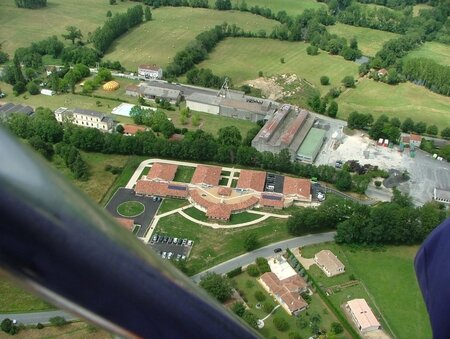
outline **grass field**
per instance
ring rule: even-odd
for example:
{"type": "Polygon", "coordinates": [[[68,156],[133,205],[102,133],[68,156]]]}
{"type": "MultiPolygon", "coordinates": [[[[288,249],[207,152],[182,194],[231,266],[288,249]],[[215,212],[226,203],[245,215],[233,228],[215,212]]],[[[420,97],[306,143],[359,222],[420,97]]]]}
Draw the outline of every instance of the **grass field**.
{"type": "MultiPolygon", "coordinates": [[[[247,6],[249,9],[254,6],[258,6],[262,8],[270,8],[272,12],[276,14],[280,11],[286,11],[289,16],[295,16],[302,13],[306,9],[311,9],[326,8],[325,4],[318,2],[314,0],[300,0],[302,1],[294,0],[246,0],[247,6]]],[[[209,0],[209,7],[213,8],[216,0],[209,0]]],[[[238,4],[242,2],[238,0],[232,0],[233,6],[236,2],[238,4]]]]}
{"type": "Polygon", "coordinates": [[[338,99],[339,108],[338,117],[344,120],[353,111],[373,114],[375,119],[382,114],[386,114],[390,117],[397,117],[402,121],[408,117],[412,118],[415,122],[424,121],[429,125],[436,124],[440,130],[450,126],[450,98],[436,94],[423,87],[408,82],[393,86],[367,79],[362,79],[355,89],[349,90],[341,95],[338,99]]]}
{"type": "Polygon", "coordinates": [[[356,63],[348,61],[338,56],[331,56],[322,51],[316,56],[307,55],[306,49],[309,45],[302,42],[288,42],[269,39],[229,38],[219,44],[210,55],[209,59],[201,63],[198,67],[209,68],[217,75],[227,75],[231,77],[234,84],[239,85],[245,81],[257,78],[259,70],[266,76],[289,73],[295,73],[300,78],[304,78],[318,88],[322,93],[326,93],[331,86],[339,86],[345,75],[357,76],[358,67],[356,63]],[[320,86],[320,78],[324,74],[330,78],[330,86],[320,86]],[[279,61],[284,57],[285,63],[279,61]]]}
{"type": "MultiPolygon", "coordinates": [[[[31,327],[29,328],[21,329],[19,333],[13,336],[14,338],[21,339],[48,338],[62,338],[83,339],[87,338],[92,339],[109,339],[113,337],[113,335],[101,329],[99,329],[94,326],[93,325],[81,322],[72,322],[60,327],[54,326],[47,326],[42,329],[35,329],[31,327]]],[[[7,338],[11,336],[4,334],[0,334],[0,338],[7,338]]]]}
{"type": "MultiPolygon", "coordinates": [[[[355,278],[363,282],[373,300],[381,311],[395,335],[399,338],[431,338],[431,332],[425,307],[415,276],[413,265],[413,260],[418,248],[414,246],[408,247],[404,246],[394,247],[388,247],[380,251],[373,251],[361,249],[353,249],[332,244],[303,247],[302,253],[306,257],[312,257],[319,249],[330,248],[346,265],[346,272],[354,274],[355,278]]],[[[341,283],[340,279],[346,279],[344,274],[344,278],[336,277],[325,286],[341,283]]],[[[358,295],[364,291],[355,287],[353,293],[358,295]]],[[[344,288],[340,294],[346,295],[348,290],[344,288]]],[[[327,278],[318,279],[325,284],[327,278]]]]}
{"type": "Polygon", "coordinates": [[[0,313],[28,312],[54,309],[53,306],[24,291],[22,288],[18,287],[17,283],[12,281],[8,280],[4,275],[0,274],[0,313]]]}
{"type": "Polygon", "coordinates": [[[182,199],[164,198],[158,210],[158,214],[162,214],[187,205],[189,203],[187,199],[182,199]]]}
{"type": "Polygon", "coordinates": [[[285,220],[271,218],[254,226],[250,226],[236,229],[220,229],[216,230],[208,227],[198,225],[186,219],[178,214],[174,214],[166,217],[161,218],[153,233],[167,235],[174,237],[188,238],[194,240],[194,245],[187,264],[189,275],[193,275],[217,264],[225,261],[244,253],[244,240],[248,234],[255,233],[261,246],[274,242],[280,241],[291,237],[287,232],[285,220]]]}
{"type": "Polygon", "coordinates": [[[13,1],[0,1],[0,20],[2,29],[0,31],[0,42],[4,42],[1,48],[12,56],[18,47],[26,47],[32,43],[46,38],[55,35],[62,41],[61,34],[66,34],[65,27],[71,25],[80,28],[83,35],[83,40],[87,38],[88,32],[92,32],[106,20],[106,11],[111,10],[113,14],[123,12],[128,8],[137,4],[135,3],[118,1],[116,6],[110,6],[108,1],[102,1],[80,0],[75,1],[59,0],[48,1],[47,7],[42,9],[21,9],[16,7],[13,1]]]}
{"type": "Polygon", "coordinates": [[[370,56],[374,56],[381,49],[383,44],[387,41],[399,36],[398,34],[376,30],[368,28],[360,27],[353,26],[340,23],[337,23],[334,25],[326,27],[328,31],[333,34],[337,34],[338,36],[346,38],[348,42],[354,37],[357,39],[359,48],[362,51],[363,55],[370,56]]]}
{"type": "Polygon", "coordinates": [[[173,181],[186,183],[190,183],[195,170],[195,167],[185,166],[178,166],[175,176],[173,181]]]}
{"type": "Polygon", "coordinates": [[[278,23],[254,14],[235,11],[218,11],[214,10],[184,7],[164,7],[153,10],[153,20],[142,24],[129,32],[116,41],[107,52],[105,58],[112,60],[119,60],[124,67],[131,71],[137,71],[138,64],[157,64],[164,67],[170,62],[177,52],[184,48],[200,33],[222,23],[235,24],[246,31],[256,32],[263,29],[269,34],[278,23]]]}
{"type": "Polygon", "coordinates": [[[446,66],[450,66],[450,46],[443,44],[435,42],[427,42],[423,44],[423,45],[407,54],[404,59],[421,57],[431,59],[440,64],[446,66]]]}
{"type": "MultiPolygon", "coordinates": [[[[279,307],[269,318],[265,320],[265,324],[264,328],[258,331],[264,338],[290,338],[289,334],[293,332],[300,334],[302,338],[307,338],[312,335],[309,326],[302,328],[298,325],[298,318],[287,314],[287,313],[283,308],[279,307]],[[283,333],[277,330],[273,324],[273,319],[276,318],[282,318],[287,321],[289,325],[289,329],[283,333]]],[[[258,303],[254,295],[256,291],[260,291],[266,296],[266,300],[260,303],[262,304],[269,302],[274,305],[278,305],[262,287],[256,279],[244,272],[231,280],[233,284],[245,297],[248,301],[245,303],[250,307],[250,311],[260,319],[264,318],[268,313],[262,308],[259,309],[254,306],[258,303]]],[[[332,322],[338,322],[332,313],[328,310],[324,312],[326,308],[319,296],[317,294],[313,294],[311,302],[307,311],[301,312],[301,317],[305,319],[309,324],[309,315],[316,313],[321,316],[320,328],[329,330],[332,322]]]]}
{"type": "Polygon", "coordinates": [[[129,201],[121,203],[118,207],[117,212],[121,215],[127,217],[134,217],[139,215],[143,213],[145,209],[145,207],[142,203],[135,201],[129,201]]]}

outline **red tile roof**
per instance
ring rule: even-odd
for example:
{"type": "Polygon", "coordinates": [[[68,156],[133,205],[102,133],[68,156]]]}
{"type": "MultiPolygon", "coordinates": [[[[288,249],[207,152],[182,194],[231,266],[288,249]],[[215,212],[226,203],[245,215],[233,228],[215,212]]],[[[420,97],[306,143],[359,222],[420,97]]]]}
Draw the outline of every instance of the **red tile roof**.
{"type": "Polygon", "coordinates": [[[294,178],[286,176],[285,175],[283,189],[283,194],[288,195],[296,195],[299,197],[309,201],[310,200],[311,184],[310,180],[306,179],[294,178]]]}
{"type": "Polygon", "coordinates": [[[240,188],[245,188],[243,189],[249,188],[254,190],[260,192],[264,191],[264,186],[266,177],[266,173],[261,171],[247,170],[241,170],[239,179],[237,183],[237,187],[240,188]]]}
{"type": "Polygon", "coordinates": [[[284,197],[280,195],[267,194],[265,193],[261,195],[260,204],[261,205],[265,207],[269,207],[282,208],[284,207],[284,197]],[[271,199],[271,197],[278,198],[276,199],[271,199]]]}
{"type": "Polygon", "coordinates": [[[403,136],[402,140],[404,144],[409,144],[410,142],[410,136],[403,136]]]}
{"type": "Polygon", "coordinates": [[[130,124],[125,124],[127,125],[123,125],[124,129],[124,134],[128,134],[133,135],[137,133],[139,131],[145,131],[147,127],[141,126],[130,124]]]}
{"type": "Polygon", "coordinates": [[[229,220],[231,215],[231,210],[228,205],[222,203],[220,204],[214,204],[207,209],[206,216],[209,218],[225,220],[229,220]]]}
{"type": "Polygon", "coordinates": [[[147,179],[151,180],[156,179],[162,180],[165,181],[171,181],[174,179],[176,171],[178,166],[173,164],[159,163],[154,163],[152,166],[150,171],[147,176],[147,179]]]}
{"type": "Polygon", "coordinates": [[[232,188],[228,187],[220,187],[218,190],[218,194],[222,196],[230,196],[232,192],[232,188]]]}
{"type": "Polygon", "coordinates": [[[134,227],[134,221],[133,219],[129,219],[117,217],[115,217],[115,218],[119,224],[125,228],[130,231],[132,231],[134,227]]]}
{"type": "Polygon", "coordinates": [[[186,198],[188,195],[188,190],[186,185],[177,183],[170,183],[154,181],[144,180],[138,180],[135,187],[135,191],[137,194],[148,195],[153,195],[165,197],[171,197],[186,198]]]}
{"type": "Polygon", "coordinates": [[[219,183],[221,175],[221,171],[222,171],[221,167],[213,166],[198,165],[194,173],[192,178],[191,183],[196,184],[209,184],[207,185],[217,186],[219,183]]]}
{"type": "Polygon", "coordinates": [[[422,141],[422,136],[416,134],[412,134],[411,132],[410,136],[410,140],[415,141],[420,141],[418,142],[422,141]]]}

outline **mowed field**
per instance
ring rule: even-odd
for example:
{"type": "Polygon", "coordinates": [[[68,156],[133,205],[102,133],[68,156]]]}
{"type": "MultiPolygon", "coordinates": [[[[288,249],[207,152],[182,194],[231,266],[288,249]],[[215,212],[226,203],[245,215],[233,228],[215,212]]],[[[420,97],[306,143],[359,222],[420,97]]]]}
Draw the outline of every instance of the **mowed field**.
{"type": "Polygon", "coordinates": [[[369,28],[359,27],[338,23],[334,25],[327,27],[328,32],[345,38],[349,41],[354,37],[357,39],[359,48],[362,51],[363,55],[370,56],[374,56],[381,49],[383,44],[389,40],[393,39],[399,36],[398,34],[371,29],[369,28]]]}
{"type": "Polygon", "coordinates": [[[222,23],[235,24],[246,31],[257,32],[264,29],[268,35],[279,23],[254,14],[237,11],[221,11],[206,9],[183,7],[165,7],[153,10],[153,20],[142,24],[124,35],[116,41],[106,53],[105,59],[119,60],[124,67],[131,71],[136,71],[139,64],[157,64],[164,67],[170,62],[177,52],[184,48],[200,33],[222,23]]]}
{"type": "Polygon", "coordinates": [[[450,98],[436,94],[423,87],[408,82],[393,86],[367,79],[364,79],[358,83],[356,88],[348,90],[342,94],[338,99],[339,108],[338,117],[345,120],[352,111],[367,113],[372,113],[375,119],[383,113],[390,117],[397,117],[402,121],[408,117],[412,118],[415,122],[424,121],[429,125],[432,124],[438,125],[439,129],[450,126],[450,98]]]}
{"type": "Polygon", "coordinates": [[[65,27],[71,25],[80,28],[85,39],[87,38],[88,32],[92,32],[106,20],[106,14],[109,9],[113,14],[125,11],[138,3],[117,1],[117,5],[113,6],[109,5],[109,1],[76,0],[54,0],[48,1],[47,7],[42,9],[21,9],[16,7],[13,0],[9,1],[0,1],[0,21],[1,25],[0,34],[0,42],[3,50],[12,55],[18,47],[25,47],[36,41],[55,35],[62,40],[61,34],[66,34],[65,27]]]}
{"type": "Polygon", "coordinates": [[[423,45],[407,54],[404,59],[417,58],[421,57],[431,59],[440,64],[446,66],[450,66],[450,46],[443,44],[435,42],[427,42],[423,44],[423,45]]]}
{"type": "MultiPolygon", "coordinates": [[[[262,8],[270,8],[273,13],[277,13],[284,10],[288,15],[292,16],[300,14],[306,9],[310,9],[327,8],[327,6],[323,3],[318,2],[314,0],[246,0],[247,6],[249,9],[254,6],[258,6],[262,8]]],[[[209,0],[209,5],[212,9],[215,4],[215,0],[209,0]]],[[[232,0],[232,6],[236,3],[239,5],[242,1],[236,0],[232,0]]]]}
{"type": "MultiPolygon", "coordinates": [[[[367,290],[371,299],[381,311],[389,326],[397,338],[431,338],[431,330],[425,306],[415,275],[413,262],[418,246],[408,246],[388,247],[375,251],[364,249],[353,249],[349,247],[329,243],[304,247],[302,251],[302,255],[309,258],[322,249],[331,249],[347,266],[346,271],[352,272],[357,280],[361,281],[367,290]]],[[[352,294],[351,289],[342,289],[342,294],[352,294]]],[[[340,275],[330,279],[340,279],[340,275]]],[[[349,279],[337,283],[345,283],[349,279]]]]}
{"type": "Polygon", "coordinates": [[[217,75],[229,75],[235,85],[241,85],[244,81],[257,78],[260,70],[266,77],[278,74],[295,73],[300,78],[304,78],[318,88],[322,93],[326,93],[332,86],[339,87],[343,78],[347,75],[357,76],[358,67],[356,63],[344,60],[341,56],[332,56],[322,50],[318,56],[307,55],[306,48],[310,45],[302,42],[288,42],[269,39],[245,38],[228,38],[216,47],[207,60],[199,64],[198,68],[209,68],[217,75]],[[320,86],[320,78],[323,74],[330,78],[330,86],[320,86]],[[279,60],[284,57],[284,64],[279,60]]]}

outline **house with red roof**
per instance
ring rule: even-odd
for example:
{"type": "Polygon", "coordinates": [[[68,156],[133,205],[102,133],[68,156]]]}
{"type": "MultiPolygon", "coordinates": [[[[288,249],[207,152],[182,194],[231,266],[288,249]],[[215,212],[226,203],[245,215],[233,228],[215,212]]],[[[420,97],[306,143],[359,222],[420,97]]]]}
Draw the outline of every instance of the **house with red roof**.
{"type": "Polygon", "coordinates": [[[143,132],[147,130],[146,127],[132,124],[126,124],[121,126],[124,128],[123,135],[128,136],[134,136],[138,131],[142,131],[143,132]]]}

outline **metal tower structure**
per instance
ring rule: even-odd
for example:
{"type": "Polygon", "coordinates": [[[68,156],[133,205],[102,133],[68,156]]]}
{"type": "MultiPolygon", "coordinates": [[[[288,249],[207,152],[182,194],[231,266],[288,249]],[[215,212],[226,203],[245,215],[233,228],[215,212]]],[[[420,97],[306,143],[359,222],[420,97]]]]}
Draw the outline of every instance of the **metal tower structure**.
{"type": "Polygon", "coordinates": [[[225,98],[229,97],[229,90],[228,83],[229,79],[226,77],[223,84],[222,84],[221,88],[217,94],[218,97],[222,97],[225,98]]]}

